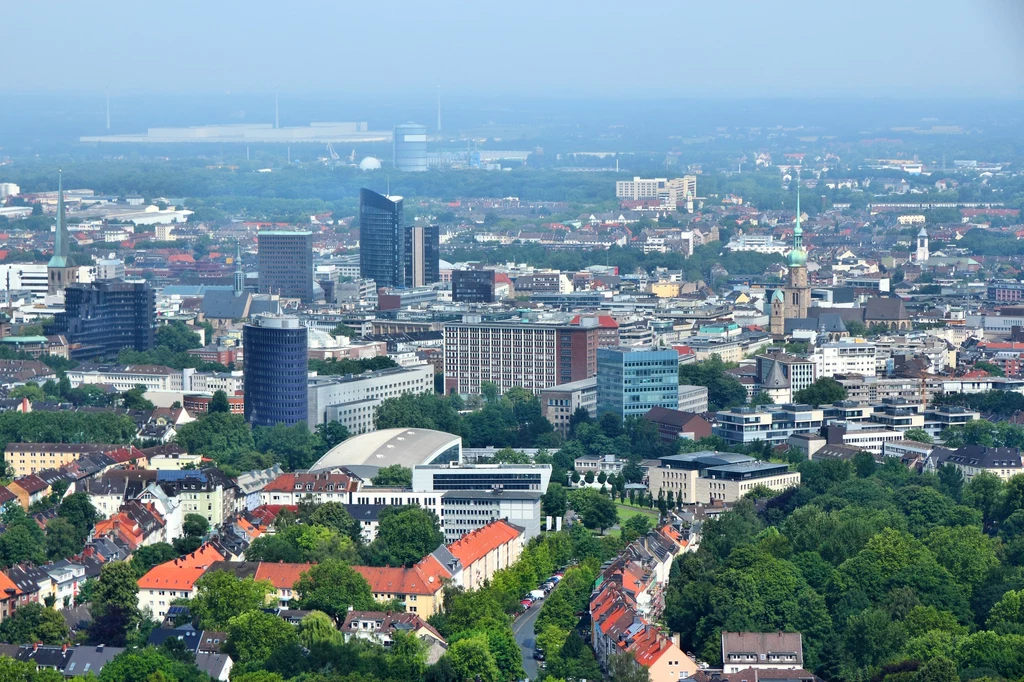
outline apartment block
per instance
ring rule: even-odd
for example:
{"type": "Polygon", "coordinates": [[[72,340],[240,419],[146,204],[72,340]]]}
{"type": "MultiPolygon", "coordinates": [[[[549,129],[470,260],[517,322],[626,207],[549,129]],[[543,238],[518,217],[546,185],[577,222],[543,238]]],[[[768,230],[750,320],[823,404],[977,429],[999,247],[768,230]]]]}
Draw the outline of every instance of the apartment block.
{"type": "Polygon", "coordinates": [[[432,365],[425,364],[392,368],[355,375],[339,376],[317,376],[308,378],[308,413],[311,427],[331,421],[341,422],[353,435],[375,430],[374,418],[376,409],[384,400],[406,394],[431,392],[434,388],[434,370],[432,365]]]}
{"type": "Polygon", "coordinates": [[[479,394],[482,382],[495,383],[502,392],[517,386],[538,393],[543,389],[596,376],[598,339],[597,319],[585,318],[580,325],[538,323],[519,321],[483,322],[479,316],[467,316],[466,322],[446,324],[444,328],[445,376],[445,391],[463,394],[479,394]]]}

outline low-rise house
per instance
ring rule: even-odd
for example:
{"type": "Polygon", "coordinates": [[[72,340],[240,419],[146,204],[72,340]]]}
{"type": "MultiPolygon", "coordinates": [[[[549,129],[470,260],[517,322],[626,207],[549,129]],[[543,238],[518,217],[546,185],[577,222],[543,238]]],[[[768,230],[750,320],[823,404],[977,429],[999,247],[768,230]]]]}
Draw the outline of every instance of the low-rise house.
{"type": "Polygon", "coordinates": [[[928,459],[926,469],[933,472],[943,465],[955,466],[962,473],[965,483],[970,481],[973,477],[983,472],[991,473],[1004,480],[1008,480],[1017,474],[1024,473],[1024,465],[1019,448],[1001,447],[990,447],[978,445],[965,445],[955,450],[939,447],[935,447],[928,459]]]}
{"type": "Polygon", "coordinates": [[[229,680],[233,662],[230,656],[224,653],[215,653],[201,652],[195,655],[195,664],[198,669],[208,675],[213,679],[225,682],[229,680]]]}
{"type": "Polygon", "coordinates": [[[284,563],[260,562],[255,572],[254,578],[259,581],[264,580],[269,581],[275,589],[276,605],[282,608],[287,608],[294,595],[293,587],[300,577],[302,573],[306,572],[311,568],[311,564],[305,563],[284,563]]]}
{"type": "Polygon", "coordinates": [[[448,645],[438,631],[416,614],[410,613],[370,611],[349,611],[340,629],[347,642],[355,637],[375,642],[387,648],[391,646],[394,632],[401,632],[414,636],[428,645],[437,642],[443,647],[448,645]]]}
{"type": "Polygon", "coordinates": [[[239,490],[239,497],[243,499],[242,509],[248,511],[252,510],[261,505],[261,493],[265,487],[284,473],[279,464],[275,464],[272,468],[261,470],[256,470],[243,473],[236,478],[236,484],[239,490]]]}
{"type": "Polygon", "coordinates": [[[784,632],[765,633],[749,632],[721,632],[723,672],[729,674],[748,668],[761,671],[766,670],[795,670],[803,668],[803,660],[802,637],[800,633],[784,632]]]}
{"type": "Polygon", "coordinates": [[[343,473],[321,472],[314,473],[302,472],[282,474],[262,488],[260,495],[260,503],[267,505],[294,505],[305,499],[309,499],[321,504],[328,502],[338,502],[347,503],[351,500],[349,493],[359,491],[359,481],[343,473]]]}
{"type": "Polygon", "coordinates": [[[645,419],[653,423],[657,428],[661,439],[667,442],[673,442],[679,438],[698,440],[712,435],[711,424],[698,414],[660,407],[654,407],[644,415],[645,419]]]}
{"type": "Polygon", "coordinates": [[[103,668],[117,656],[126,650],[120,647],[111,647],[101,644],[96,646],[87,646],[83,645],[69,648],[70,654],[63,669],[64,677],[72,677],[92,675],[98,678],[103,668]]]}
{"type": "Polygon", "coordinates": [[[45,570],[30,563],[15,564],[7,570],[7,576],[15,585],[18,591],[15,601],[12,605],[11,610],[29,603],[44,603],[45,599],[52,593],[52,578],[45,570]]]}
{"type": "Polygon", "coordinates": [[[86,571],[83,565],[66,560],[63,560],[47,564],[42,567],[51,578],[52,593],[55,597],[55,607],[60,608],[67,608],[75,605],[81,584],[86,580],[86,571]]]}
{"type": "Polygon", "coordinates": [[[376,539],[379,526],[379,515],[388,505],[360,504],[348,504],[345,508],[354,519],[360,523],[361,532],[361,536],[364,542],[369,543],[376,539]]]}
{"type": "Polygon", "coordinates": [[[191,598],[195,591],[195,583],[203,574],[211,564],[217,561],[222,561],[226,558],[210,545],[206,544],[196,551],[190,554],[154,567],[138,580],[139,592],[139,608],[144,612],[148,611],[153,619],[162,619],[166,614],[171,601],[180,597],[191,598]]]}
{"type": "Polygon", "coordinates": [[[24,476],[15,480],[7,486],[8,491],[12,493],[17,499],[22,508],[27,510],[31,505],[42,500],[51,493],[51,487],[41,477],[34,475],[24,476]]]}
{"type": "Polygon", "coordinates": [[[7,619],[16,606],[21,593],[18,587],[10,577],[4,573],[0,573],[0,622],[7,619]]]}

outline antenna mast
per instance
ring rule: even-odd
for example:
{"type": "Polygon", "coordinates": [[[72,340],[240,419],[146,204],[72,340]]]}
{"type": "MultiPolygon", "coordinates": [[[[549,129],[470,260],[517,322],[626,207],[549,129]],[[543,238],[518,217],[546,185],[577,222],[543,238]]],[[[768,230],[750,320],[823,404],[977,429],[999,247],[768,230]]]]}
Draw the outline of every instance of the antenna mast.
{"type": "Polygon", "coordinates": [[[437,131],[440,133],[442,129],[441,122],[441,110],[440,91],[440,87],[438,84],[437,88],[437,131]]]}

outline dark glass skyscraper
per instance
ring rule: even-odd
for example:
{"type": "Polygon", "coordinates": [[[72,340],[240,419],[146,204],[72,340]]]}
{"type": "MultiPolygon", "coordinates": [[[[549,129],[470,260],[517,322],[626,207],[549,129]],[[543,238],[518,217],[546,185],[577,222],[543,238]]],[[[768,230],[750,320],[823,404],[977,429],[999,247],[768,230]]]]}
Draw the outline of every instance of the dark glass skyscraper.
{"type": "Polygon", "coordinates": [[[308,231],[263,231],[258,234],[259,279],[259,292],[266,294],[278,294],[283,298],[297,298],[309,304],[314,301],[312,233],[308,231]]]}
{"type": "Polygon", "coordinates": [[[409,226],[405,231],[405,286],[410,287],[416,287],[434,283],[440,280],[439,260],[440,256],[439,243],[439,225],[427,225],[425,226],[409,226]]]}
{"type": "Polygon", "coordinates": [[[55,315],[54,322],[46,327],[45,334],[58,334],[67,336],[72,358],[114,358],[122,348],[143,351],[151,350],[155,344],[156,315],[155,310],[155,292],[147,283],[105,280],[87,284],[72,284],[65,288],[65,311],[55,315]]]}
{"type": "Polygon", "coordinates": [[[301,421],[306,422],[308,414],[308,392],[307,388],[308,360],[307,330],[296,317],[264,315],[255,317],[243,329],[244,365],[244,417],[255,426],[272,426],[278,423],[292,425],[301,421]]]}
{"type": "Polygon", "coordinates": [[[377,287],[405,287],[406,241],[403,225],[404,217],[402,197],[382,195],[367,189],[360,190],[360,274],[362,278],[374,280],[377,287]]]}

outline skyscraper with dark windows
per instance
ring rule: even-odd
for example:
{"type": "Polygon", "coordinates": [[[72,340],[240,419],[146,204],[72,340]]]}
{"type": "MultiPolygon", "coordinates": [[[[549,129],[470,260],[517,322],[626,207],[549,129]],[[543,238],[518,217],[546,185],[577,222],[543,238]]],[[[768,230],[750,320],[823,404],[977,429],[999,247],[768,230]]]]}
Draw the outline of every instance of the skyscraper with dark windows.
{"type": "Polygon", "coordinates": [[[435,283],[440,280],[439,261],[440,257],[439,242],[439,225],[426,225],[424,226],[408,226],[405,231],[405,286],[410,287],[417,287],[435,283]]]}
{"type": "Polygon", "coordinates": [[[122,348],[143,351],[151,350],[155,344],[156,315],[154,290],[145,282],[127,282],[112,280],[105,280],[87,284],[71,284],[65,287],[65,311],[55,315],[53,323],[45,327],[45,334],[65,335],[70,345],[70,353],[74,359],[114,358],[122,348]]]}
{"type": "Polygon", "coordinates": [[[255,426],[272,426],[278,423],[289,425],[308,420],[308,349],[307,330],[296,317],[269,315],[256,316],[243,327],[244,369],[244,417],[255,426]]]}
{"type": "Polygon", "coordinates": [[[401,196],[385,196],[367,189],[360,189],[360,278],[374,280],[378,288],[389,287],[404,287],[406,283],[406,239],[404,227],[403,201],[401,196]]]}
{"type": "Polygon", "coordinates": [[[277,294],[284,298],[297,298],[306,303],[315,301],[314,288],[314,275],[312,245],[312,233],[308,231],[261,231],[258,236],[259,280],[259,294],[277,294]]]}

